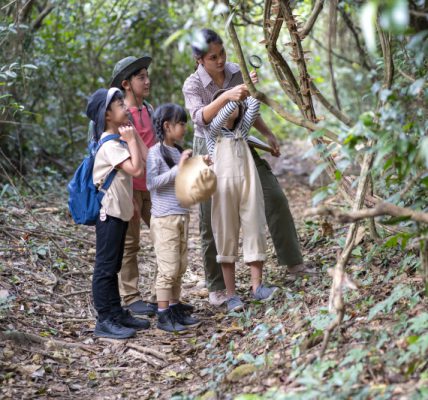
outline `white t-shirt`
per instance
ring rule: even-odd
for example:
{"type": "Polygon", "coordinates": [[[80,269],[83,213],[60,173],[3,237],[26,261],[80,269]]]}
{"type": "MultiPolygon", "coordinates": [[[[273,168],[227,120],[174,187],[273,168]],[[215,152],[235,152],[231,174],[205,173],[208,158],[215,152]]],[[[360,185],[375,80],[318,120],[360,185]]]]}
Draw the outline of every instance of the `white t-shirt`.
{"type": "MultiPolygon", "coordinates": [[[[121,219],[128,222],[132,217],[134,212],[133,201],[133,196],[132,177],[120,168],[104,196],[102,202],[102,207],[105,211],[107,215],[121,219]]],[[[95,160],[93,172],[93,181],[96,186],[101,186],[111,171],[118,165],[129,158],[130,155],[127,144],[122,143],[118,140],[109,140],[103,144],[95,156],[95,160]]],[[[106,132],[102,134],[101,139],[110,134],[106,132]]]]}

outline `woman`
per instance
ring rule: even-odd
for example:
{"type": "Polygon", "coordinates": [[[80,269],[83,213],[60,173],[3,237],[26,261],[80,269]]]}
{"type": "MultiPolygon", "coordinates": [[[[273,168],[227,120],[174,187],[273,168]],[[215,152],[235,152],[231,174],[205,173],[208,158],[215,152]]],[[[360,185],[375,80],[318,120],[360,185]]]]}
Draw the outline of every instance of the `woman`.
{"type": "MultiPolygon", "coordinates": [[[[192,45],[192,51],[197,63],[196,71],[186,79],[183,88],[186,106],[193,121],[195,130],[193,155],[207,154],[205,139],[205,132],[209,129],[209,125],[221,108],[230,101],[240,101],[249,96],[249,91],[243,83],[242,75],[238,65],[226,61],[226,54],[221,37],[214,31],[204,28],[201,33],[205,43],[192,45]],[[214,93],[221,89],[229,89],[215,99],[211,101],[214,93]]],[[[295,273],[308,272],[304,266],[294,222],[288,206],[288,201],[271,170],[269,164],[258,156],[257,151],[251,150],[263,189],[265,205],[265,212],[268,225],[280,265],[287,265],[290,272],[295,273]]],[[[227,300],[224,290],[225,286],[220,266],[216,262],[216,249],[211,226],[211,200],[200,205],[200,228],[206,281],[209,292],[209,299],[211,304],[218,306],[227,300]]],[[[260,116],[253,125],[267,140],[273,150],[272,154],[278,157],[280,153],[278,141],[260,116]]],[[[250,77],[256,84],[258,76],[253,72],[250,77]]]]}

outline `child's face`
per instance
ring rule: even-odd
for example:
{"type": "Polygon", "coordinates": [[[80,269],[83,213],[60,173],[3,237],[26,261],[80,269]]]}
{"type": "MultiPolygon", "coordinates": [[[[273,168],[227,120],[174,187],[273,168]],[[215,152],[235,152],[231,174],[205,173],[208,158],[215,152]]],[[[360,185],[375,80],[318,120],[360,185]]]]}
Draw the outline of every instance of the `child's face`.
{"type": "Polygon", "coordinates": [[[178,142],[182,141],[185,135],[186,129],[186,125],[188,125],[184,122],[178,122],[174,124],[168,123],[168,124],[166,132],[166,137],[171,141],[178,142]]]}
{"type": "Polygon", "coordinates": [[[134,93],[137,98],[143,98],[143,99],[149,96],[150,92],[150,81],[147,69],[143,68],[135,75],[131,78],[130,83],[131,86],[134,93]]]}
{"type": "Polygon", "coordinates": [[[110,103],[110,108],[106,113],[106,122],[109,122],[114,124],[117,126],[124,125],[128,124],[129,121],[126,107],[123,99],[119,99],[110,103]]]}

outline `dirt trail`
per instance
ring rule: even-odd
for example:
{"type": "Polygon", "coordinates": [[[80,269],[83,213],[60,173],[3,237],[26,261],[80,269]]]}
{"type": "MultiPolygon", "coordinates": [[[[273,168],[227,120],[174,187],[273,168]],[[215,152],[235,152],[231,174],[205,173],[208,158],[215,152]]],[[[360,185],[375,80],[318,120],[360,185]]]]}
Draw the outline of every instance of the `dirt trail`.
{"type": "MultiPolygon", "coordinates": [[[[184,299],[195,305],[197,315],[203,322],[200,327],[184,335],[170,335],[156,329],[153,318],[151,328],[130,341],[96,340],[91,334],[95,324],[95,315],[91,303],[90,283],[94,254],[94,233],[92,228],[75,226],[68,217],[64,199],[54,194],[25,199],[26,208],[11,200],[2,211],[0,225],[1,246],[0,251],[0,397],[7,399],[28,398],[52,398],[111,399],[128,398],[151,399],[187,398],[186,394],[206,394],[205,398],[232,398],[232,393],[263,392],[272,387],[288,389],[301,386],[291,374],[320,341],[320,337],[307,321],[323,323],[326,312],[317,321],[319,309],[327,304],[330,280],[325,272],[326,268],[333,265],[339,245],[319,235],[319,225],[304,224],[301,213],[311,204],[311,190],[305,182],[310,171],[296,171],[297,162],[291,163],[292,169],[283,168],[296,153],[296,145],[284,146],[284,158],[271,163],[282,174],[278,178],[287,195],[301,238],[305,259],[316,264],[323,272],[319,279],[290,279],[276,261],[270,241],[266,266],[267,280],[283,287],[282,294],[271,305],[251,304],[248,311],[240,317],[227,316],[209,306],[203,276],[196,206],[192,209],[189,245],[189,267],[184,279],[184,299]],[[252,366],[243,379],[230,374],[239,363],[252,366]],[[238,385],[233,379],[241,379],[238,385]]],[[[149,239],[148,230],[145,226],[141,234],[140,270],[142,290],[147,292],[154,263],[153,248],[149,239]]],[[[249,272],[240,262],[237,266],[238,291],[249,301],[249,272]]],[[[388,290],[388,285],[380,282],[370,288],[362,288],[359,299],[388,290]]],[[[345,229],[337,226],[334,235],[341,235],[345,229]]],[[[415,386],[409,378],[403,388],[415,386]]],[[[382,268],[374,262],[371,269],[382,268]]]]}

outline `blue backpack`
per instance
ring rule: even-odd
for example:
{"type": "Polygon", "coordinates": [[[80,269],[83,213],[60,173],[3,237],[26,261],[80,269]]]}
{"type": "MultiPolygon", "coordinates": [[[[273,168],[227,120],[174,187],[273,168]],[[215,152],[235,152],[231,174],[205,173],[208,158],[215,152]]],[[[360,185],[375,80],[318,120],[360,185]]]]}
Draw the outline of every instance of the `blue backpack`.
{"type": "Polygon", "coordinates": [[[93,182],[93,171],[95,156],[102,145],[107,141],[120,138],[120,134],[111,134],[102,139],[98,142],[91,142],[88,148],[89,153],[77,169],[72,179],[68,185],[69,199],[68,203],[70,212],[75,223],[86,225],[95,225],[97,219],[101,208],[101,202],[105,193],[110,186],[118,170],[113,169],[109,174],[99,190],[95,186],[93,182]]]}

